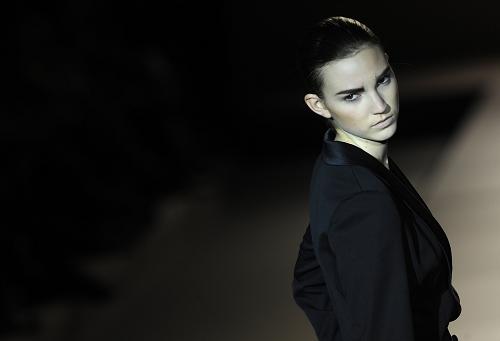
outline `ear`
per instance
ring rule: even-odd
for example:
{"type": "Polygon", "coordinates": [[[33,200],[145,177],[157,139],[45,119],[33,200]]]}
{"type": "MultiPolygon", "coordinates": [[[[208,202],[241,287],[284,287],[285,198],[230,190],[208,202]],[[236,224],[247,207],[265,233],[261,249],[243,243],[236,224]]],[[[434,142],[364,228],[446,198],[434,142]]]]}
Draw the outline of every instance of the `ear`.
{"type": "Polygon", "coordinates": [[[332,116],[329,110],[324,104],[323,100],[320,97],[315,94],[306,94],[304,98],[304,100],[307,105],[311,110],[317,114],[326,118],[332,118],[332,116]]]}

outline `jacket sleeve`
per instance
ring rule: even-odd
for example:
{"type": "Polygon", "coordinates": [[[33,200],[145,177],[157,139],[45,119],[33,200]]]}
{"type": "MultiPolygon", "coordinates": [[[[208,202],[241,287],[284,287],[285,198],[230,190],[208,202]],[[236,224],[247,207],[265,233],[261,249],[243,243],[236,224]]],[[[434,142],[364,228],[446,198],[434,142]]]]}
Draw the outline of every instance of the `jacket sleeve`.
{"type": "Polygon", "coordinates": [[[338,331],[338,326],[333,311],[330,298],[328,293],[323,274],[314,252],[311,235],[310,226],[308,226],[301,242],[297,260],[295,266],[292,286],[294,299],[298,306],[304,311],[310,322],[319,340],[323,340],[327,341],[334,340],[335,335],[338,331]]]}
{"type": "Polygon", "coordinates": [[[327,233],[322,237],[325,246],[329,248],[328,252],[319,252],[320,263],[328,264],[327,259],[323,262],[321,258],[329,253],[335,256],[335,269],[328,268],[324,269],[332,298],[332,303],[336,307],[340,332],[344,341],[414,341],[414,336],[409,279],[409,269],[405,251],[404,234],[400,216],[392,197],[387,193],[375,191],[364,191],[342,201],[333,213],[327,233]]]}

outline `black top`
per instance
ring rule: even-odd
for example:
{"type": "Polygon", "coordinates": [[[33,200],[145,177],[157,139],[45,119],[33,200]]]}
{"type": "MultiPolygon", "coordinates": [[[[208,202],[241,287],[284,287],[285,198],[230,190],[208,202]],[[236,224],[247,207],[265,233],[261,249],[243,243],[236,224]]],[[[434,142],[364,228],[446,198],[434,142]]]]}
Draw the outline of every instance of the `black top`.
{"type": "Polygon", "coordinates": [[[303,237],[294,271],[293,294],[296,302],[305,312],[315,331],[319,341],[445,341],[452,340],[447,328],[449,323],[460,315],[461,309],[459,298],[451,283],[452,259],[450,244],[443,230],[417,192],[393,160],[389,157],[389,169],[368,153],[354,145],[334,140],[334,132],[328,128],[324,138],[323,149],[315,163],[310,186],[310,222],[303,237]]]}

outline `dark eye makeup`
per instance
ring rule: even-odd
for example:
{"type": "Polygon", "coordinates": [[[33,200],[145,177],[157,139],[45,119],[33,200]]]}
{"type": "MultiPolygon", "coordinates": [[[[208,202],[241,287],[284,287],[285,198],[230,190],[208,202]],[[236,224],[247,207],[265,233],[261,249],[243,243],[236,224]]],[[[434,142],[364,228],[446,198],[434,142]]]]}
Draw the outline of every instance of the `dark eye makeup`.
{"type": "Polygon", "coordinates": [[[386,84],[390,83],[391,79],[391,77],[390,73],[388,73],[384,75],[378,80],[378,84],[386,84]]]}
{"type": "MultiPolygon", "coordinates": [[[[380,85],[386,85],[390,83],[392,78],[392,77],[389,71],[387,73],[383,75],[378,79],[377,84],[380,85]]],[[[343,97],[343,100],[349,102],[353,102],[357,100],[359,96],[360,96],[358,92],[352,92],[343,97]]]]}
{"type": "Polygon", "coordinates": [[[359,94],[357,93],[351,93],[343,97],[344,100],[348,102],[352,102],[356,100],[359,96],[359,94]]]}

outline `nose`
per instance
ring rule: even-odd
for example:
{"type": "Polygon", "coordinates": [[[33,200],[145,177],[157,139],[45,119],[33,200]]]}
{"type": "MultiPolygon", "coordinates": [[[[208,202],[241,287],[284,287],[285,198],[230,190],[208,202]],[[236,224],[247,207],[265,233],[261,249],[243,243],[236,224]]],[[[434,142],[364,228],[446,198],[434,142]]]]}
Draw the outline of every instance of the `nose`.
{"type": "Polygon", "coordinates": [[[380,114],[386,112],[388,108],[388,106],[384,99],[378,92],[379,91],[374,91],[373,96],[372,94],[373,112],[376,114],[380,114]]]}

